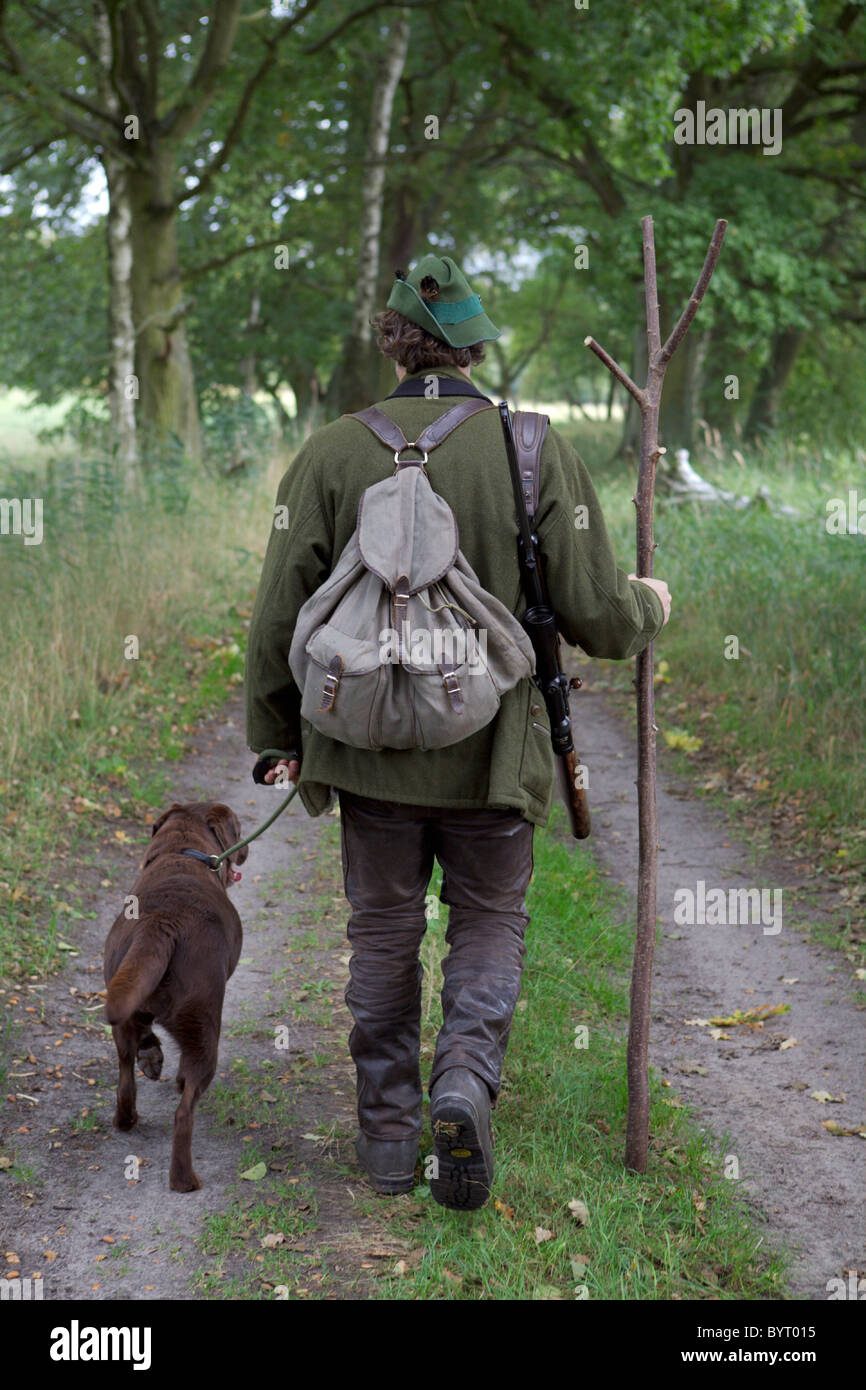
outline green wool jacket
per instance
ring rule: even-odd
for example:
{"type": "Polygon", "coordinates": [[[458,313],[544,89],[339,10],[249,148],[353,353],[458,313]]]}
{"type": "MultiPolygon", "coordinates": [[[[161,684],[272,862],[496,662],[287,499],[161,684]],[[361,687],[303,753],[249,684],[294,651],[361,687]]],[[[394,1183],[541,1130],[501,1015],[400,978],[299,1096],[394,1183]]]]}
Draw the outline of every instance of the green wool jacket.
{"type": "MultiPolygon", "coordinates": [[[[329,809],[336,787],[381,800],[455,808],[508,807],[540,826],[548,821],[553,796],[554,768],[548,721],[541,697],[528,677],[504,695],[495,720],[468,739],[440,750],[362,750],[333,741],[300,718],[300,696],[288,666],[288,655],[299,609],[331,572],[354,531],[361,493],[394,472],[393,454],[359,421],[344,416],[311,435],[278,485],[277,507],[289,510],[275,513],[248,638],[245,681],[248,744],[257,753],[266,748],[302,751],[299,796],[311,816],[329,809]]],[[[653,591],[617,567],[600,506],[584,463],[568,442],[550,427],[542,452],[537,526],[549,592],[562,638],[592,656],[625,660],[645,648],[663,626],[663,605],[653,591]]],[[[493,408],[472,416],[428,456],[430,486],[448,502],[457,519],[461,549],[483,585],[519,618],[525,606],[520,583],[514,503],[498,412],[493,408]]],[[[419,396],[377,402],[411,440],[460,398],[419,396]]],[[[435,375],[462,378],[458,368],[437,368],[435,375]]]]}

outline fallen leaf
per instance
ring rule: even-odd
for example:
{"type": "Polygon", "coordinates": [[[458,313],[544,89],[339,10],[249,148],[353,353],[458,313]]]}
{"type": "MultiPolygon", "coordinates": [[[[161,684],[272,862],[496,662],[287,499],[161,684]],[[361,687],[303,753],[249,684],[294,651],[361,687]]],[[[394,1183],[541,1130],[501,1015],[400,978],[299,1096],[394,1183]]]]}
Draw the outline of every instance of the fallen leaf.
{"type": "Polygon", "coordinates": [[[260,1162],[249,1169],[245,1171],[240,1175],[242,1179],[256,1182],[261,1180],[267,1174],[267,1168],[265,1162],[260,1162]]]}
{"type": "Polygon", "coordinates": [[[697,1074],[706,1076],[708,1072],[707,1068],[695,1062],[687,1062],[679,1066],[679,1071],[687,1075],[697,1074]]]}
{"type": "Polygon", "coordinates": [[[709,1035],[715,1040],[730,1040],[730,1035],[721,1028],[711,1027],[709,1030],[709,1035]]]}
{"type": "Polygon", "coordinates": [[[579,1225],[583,1225],[587,1224],[589,1215],[588,1210],[584,1202],[578,1199],[573,1199],[568,1202],[568,1209],[573,1217],[579,1225]]]}
{"type": "Polygon", "coordinates": [[[668,746],[674,749],[681,749],[687,752],[695,752],[702,747],[703,740],[691,735],[686,730],[679,728],[664,731],[664,737],[668,746]]]}
{"type": "Polygon", "coordinates": [[[836,1136],[846,1136],[850,1137],[855,1136],[866,1138],[866,1124],[850,1127],[843,1127],[833,1120],[826,1120],[822,1122],[822,1126],[829,1133],[836,1136]]]}
{"type": "Polygon", "coordinates": [[[401,1259],[394,1265],[394,1274],[400,1277],[406,1276],[409,1267],[406,1261],[401,1259]]]}
{"type": "Polygon", "coordinates": [[[793,1047],[801,1045],[796,1038],[791,1037],[783,1040],[779,1046],[779,1050],[787,1050],[793,1047]]]}
{"type": "Polygon", "coordinates": [[[507,1220],[514,1220],[515,1210],[499,1199],[495,1199],[494,1204],[494,1209],[507,1220]]]}
{"type": "Polygon", "coordinates": [[[790,1011],[791,1005],[786,1003],[774,1005],[763,1005],[744,1011],[738,1009],[734,1011],[732,1015],[725,1017],[713,1017],[708,1021],[712,1024],[718,1026],[744,1026],[752,1028],[762,1028],[766,1019],[786,1013],[790,1011]]]}
{"type": "Polygon", "coordinates": [[[590,1259],[588,1255],[582,1254],[578,1254],[570,1258],[570,1263],[572,1271],[573,1277],[578,1280],[582,1277],[590,1263],[590,1259]]]}
{"type": "Polygon", "coordinates": [[[809,1093],[811,1098],[822,1104],[829,1103],[844,1103],[845,1099],[845,1095],[835,1096],[825,1090],[816,1090],[809,1093]]]}
{"type": "Polygon", "coordinates": [[[553,1232],[537,1225],[534,1230],[534,1239],[536,1244],[538,1245],[552,1238],[553,1232]]]}
{"type": "Polygon", "coordinates": [[[561,1291],[553,1286],[547,1285],[538,1285],[532,1294],[532,1300],[562,1300],[562,1295],[561,1291]]]}
{"type": "Polygon", "coordinates": [[[260,1239],[260,1245],[266,1249],[273,1249],[283,1244],[285,1240],[284,1232],[269,1233],[260,1239]]]}

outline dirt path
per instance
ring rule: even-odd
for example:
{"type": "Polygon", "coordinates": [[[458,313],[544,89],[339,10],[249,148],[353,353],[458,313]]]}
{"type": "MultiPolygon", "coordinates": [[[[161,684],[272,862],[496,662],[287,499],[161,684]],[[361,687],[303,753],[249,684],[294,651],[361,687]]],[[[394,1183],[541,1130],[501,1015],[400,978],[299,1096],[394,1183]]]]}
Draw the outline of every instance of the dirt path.
{"type": "MultiPolygon", "coordinates": [[[[846,959],[811,944],[795,929],[805,915],[792,901],[793,890],[803,885],[805,872],[765,857],[756,865],[734,819],[700,803],[689,787],[679,787],[665,750],[659,750],[659,912],[661,937],[656,955],[651,1061],[698,1115],[738,1161],[743,1188],[768,1241],[783,1241],[799,1252],[792,1272],[791,1293],[802,1299],[827,1299],[828,1281],[856,1268],[866,1277],[864,1245],[864,1185],[866,1150],[862,1137],[835,1137],[821,1126],[826,1119],[848,1128],[866,1121],[863,1086],[866,1052],[862,991],[846,959]],[[710,888],[782,889],[782,927],[775,934],[769,912],[755,925],[682,925],[674,921],[675,893],[689,887],[697,896],[699,879],[710,888]],[[769,1004],[789,1003],[789,1013],[770,1019],[761,1030],[727,1026],[727,1038],[713,1038],[709,1026],[686,1023],[769,1004]],[[813,1099],[812,1091],[846,1098],[840,1103],[813,1099]],[[779,1046],[791,1037],[797,1045],[779,1046]]],[[[633,892],[637,857],[636,761],[634,735],[624,716],[623,698],[595,692],[590,685],[575,698],[582,761],[588,766],[594,845],[615,880],[633,892]]]]}
{"type": "MultiPolygon", "coordinates": [[[[196,1194],[173,1194],[167,1189],[176,1052],[169,1041],[162,1082],[139,1081],[139,1127],[127,1136],[111,1129],[116,1056],[101,1019],[103,938],[135,875],[147,828],[126,824],[127,844],[109,835],[97,855],[58,866],[89,891],[93,920],[62,929],[78,950],[58,976],[0,995],[0,1014],[10,1022],[12,1063],[2,1085],[0,1154],[14,1163],[0,1170],[0,1276],[42,1274],[45,1298],[140,1299],[220,1297],[365,1298],[375,1278],[409,1250],[384,1233],[382,1204],[362,1185],[354,1160],[354,1084],[345,1041],[351,1021],[342,1001],[348,962],[336,823],[328,817],[313,822],[295,805],[253,849],[234,894],[246,931],[241,962],[227,992],[218,1076],[197,1112],[193,1158],[204,1185],[196,1194]]],[[[800,1247],[790,1290],[799,1298],[826,1299],[827,1281],[864,1266],[862,1223],[864,1148],[862,1139],[832,1137],[821,1120],[852,1126],[863,1122],[864,1028],[847,961],[807,943],[794,929],[798,912],[784,899],[784,927],[774,936],[755,926],[686,926],[673,923],[674,893],[680,888],[757,886],[789,890],[802,879],[775,863],[752,866],[748,848],[718,814],[679,789],[662,756],[659,799],[661,928],[651,1048],[653,1062],[737,1159],[741,1179],[766,1239],[800,1247]],[[783,1001],[792,1009],[758,1031],[728,1027],[725,1039],[688,1020],[783,1001]],[[846,1097],[842,1103],[818,1103],[811,1091],[846,1097]]],[[[633,736],[613,697],[586,690],[579,697],[582,757],[590,769],[595,851],[629,890],[634,882],[636,807],[633,736]]],[[[234,806],[249,829],[272,808],[274,792],[251,783],[239,699],[195,737],[196,746],[172,781],[178,800],[220,796],[234,806]]]]}
{"type": "MultiPolygon", "coordinates": [[[[140,1124],[128,1135],[112,1129],[116,1054],[102,1023],[102,947],[108,928],[133,880],[148,830],[127,823],[128,845],[109,838],[92,864],[75,862],[71,878],[91,889],[93,921],[63,927],[64,939],[79,949],[57,977],[0,995],[0,1013],[11,1023],[11,1061],[0,1095],[0,1151],[14,1162],[0,1174],[0,1275],[42,1276],[45,1299],[180,1299],[203,1296],[364,1298],[373,1279],[405,1252],[392,1237],[382,1238],[377,1200],[361,1182],[354,1161],[354,1078],[345,1043],[351,1021],[342,999],[348,960],[336,824],[328,817],[312,820],[295,804],[252,849],[241,881],[232,891],[246,933],[242,958],[227,992],[217,1077],[198,1109],[192,1155],[204,1187],[194,1194],[172,1194],[167,1187],[177,1050],[166,1038],[166,1064],[159,1084],[138,1076],[140,1124]],[[263,1163],[266,1175],[257,1181],[239,1177],[263,1163]]],[[[252,784],[239,699],[196,735],[198,750],[178,766],[173,785],[177,800],[224,799],[235,808],[247,830],[265,818],[279,792],[252,784]]]]}

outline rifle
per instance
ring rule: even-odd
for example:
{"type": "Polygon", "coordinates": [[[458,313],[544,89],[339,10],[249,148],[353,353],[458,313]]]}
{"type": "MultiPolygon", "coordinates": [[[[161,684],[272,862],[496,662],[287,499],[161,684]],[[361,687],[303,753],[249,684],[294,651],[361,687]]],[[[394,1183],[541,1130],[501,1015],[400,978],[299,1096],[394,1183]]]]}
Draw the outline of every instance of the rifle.
{"type": "Polygon", "coordinates": [[[554,612],[547,593],[538,543],[527,512],[509,410],[506,402],[500,402],[498,408],[502,425],[515,502],[518,526],[518,552],[522,581],[527,607],[521,622],[532,644],[536,659],[534,682],[544,698],[550,724],[552,745],[557,762],[557,774],[574,838],[584,840],[590,833],[590,813],[585,789],[577,785],[578,761],[574,746],[568,693],[583,683],[576,677],[570,679],[561,668],[560,643],[554,612]]]}

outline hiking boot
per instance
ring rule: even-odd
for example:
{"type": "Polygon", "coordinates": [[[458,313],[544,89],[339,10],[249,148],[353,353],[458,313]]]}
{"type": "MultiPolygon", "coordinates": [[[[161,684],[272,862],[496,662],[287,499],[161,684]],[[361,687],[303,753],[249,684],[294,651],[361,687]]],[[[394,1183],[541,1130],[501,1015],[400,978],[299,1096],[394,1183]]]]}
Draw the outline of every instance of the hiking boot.
{"type": "Polygon", "coordinates": [[[487,1084],[467,1068],[457,1067],[444,1072],[432,1087],[430,1111],[434,1142],[434,1158],[431,1194],[440,1205],[457,1210],[476,1210],[488,1201],[493,1177],[493,1135],[491,1117],[491,1096],[487,1084]]]}
{"type": "Polygon", "coordinates": [[[418,1140],[375,1140],[361,1130],[355,1142],[357,1156],[373,1188],[381,1195],[397,1195],[411,1191],[415,1183],[415,1168],[418,1157],[418,1140]]]}

